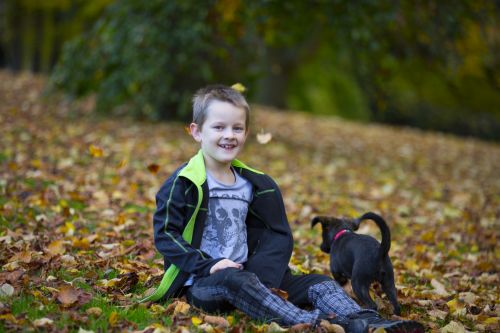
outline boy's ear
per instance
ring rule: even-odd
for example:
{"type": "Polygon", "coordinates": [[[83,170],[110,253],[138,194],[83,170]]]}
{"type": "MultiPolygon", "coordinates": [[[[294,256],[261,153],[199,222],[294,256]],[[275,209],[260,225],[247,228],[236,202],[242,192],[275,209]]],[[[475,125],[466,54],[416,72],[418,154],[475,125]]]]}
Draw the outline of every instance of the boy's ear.
{"type": "Polygon", "coordinates": [[[193,137],[197,142],[201,142],[201,130],[199,126],[195,123],[191,123],[189,127],[190,131],[190,132],[193,137]]]}

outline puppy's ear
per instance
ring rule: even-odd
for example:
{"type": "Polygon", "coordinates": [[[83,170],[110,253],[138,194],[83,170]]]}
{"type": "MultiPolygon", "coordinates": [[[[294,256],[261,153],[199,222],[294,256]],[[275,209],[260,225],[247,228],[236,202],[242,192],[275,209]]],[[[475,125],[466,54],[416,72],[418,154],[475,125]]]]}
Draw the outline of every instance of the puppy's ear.
{"type": "Polygon", "coordinates": [[[313,228],[317,223],[321,223],[323,227],[323,217],[319,216],[315,216],[311,222],[311,228],[313,228]]]}

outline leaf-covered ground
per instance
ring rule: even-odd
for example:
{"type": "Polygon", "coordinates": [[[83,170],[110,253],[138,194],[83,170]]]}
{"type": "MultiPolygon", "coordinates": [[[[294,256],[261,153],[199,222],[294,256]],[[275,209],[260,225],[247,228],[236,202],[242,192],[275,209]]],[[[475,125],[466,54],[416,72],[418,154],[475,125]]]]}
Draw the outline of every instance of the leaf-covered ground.
{"type": "MultiPolygon", "coordinates": [[[[197,151],[196,145],[180,123],[161,124],[141,123],[115,118],[99,119],[89,116],[87,103],[68,103],[61,99],[48,101],[42,95],[44,79],[26,75],[16,76],[0,71],[0,331],[80,331],[203,332],[240,331],[264,332],[284,330],[276,325],[267,325],[253,321],[236,311],[226,316],[210,316],[190,307],[180,299],[168,304],[138,304],[136,300],[157,285],[162,273],[162,261],[156,252],[152,240],[152,216],[155,192],[170,173],[197,151]]],[[[328,273],[328,257],[319,251],[320,230],[310,230],[310,220],[315,215],[356,216],[369,210],[381,213],[390,224],[393,237],[391,252],[404,317],[422,321],[430,331],[454,332],[499,330],[499,249],[497,245],[500,211],[500,145],[400,128],[355,124],[331,118],[320,118],[298,113],[283,113],[256,107],[252,119],[252,135],[241,158],[254,167],[265,171],[275,178],[283,190],[288,215],[296,239],[292,267],[296,271],[328,273]],[[254,135],[261,132],[273,135],[270,143],[260,144],[254,135]]],[[[373,287],[374,294],[383,314],[391,316],[390,305],[378,286],[373,287]]],[[[361,231],[378,236],[378,230],[367,221],[361,231]]]]}

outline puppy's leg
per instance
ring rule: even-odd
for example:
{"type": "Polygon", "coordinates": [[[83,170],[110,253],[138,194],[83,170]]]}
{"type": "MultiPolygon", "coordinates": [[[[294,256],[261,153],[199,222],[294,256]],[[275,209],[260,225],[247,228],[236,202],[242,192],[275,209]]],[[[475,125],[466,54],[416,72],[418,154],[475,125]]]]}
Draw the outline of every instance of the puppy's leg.
{"type": "Polygon", "coordinates": [[[397,316],[401,314],[401,309],[399,304],[397,300],[397,291],[395,287],[394,278],[392,271],[384,273],[384,278],[380,281],[382,286],[382,289],[387,296],[389,300],[393,306],[394,310],[394,312],[397,316]]]}
{"type": "Polygon", "coordinates": [[[377,306],[376,304],[372,299],[369,293],[369,289],[370,285],[369,279],[365,279],[361,278],[358,276],[353,276],[352,280],[351,281],[352,287],[354,292],[360,301],[364,303],[365,306],[371,309],[376,310],[377,310],[377,306]]]}

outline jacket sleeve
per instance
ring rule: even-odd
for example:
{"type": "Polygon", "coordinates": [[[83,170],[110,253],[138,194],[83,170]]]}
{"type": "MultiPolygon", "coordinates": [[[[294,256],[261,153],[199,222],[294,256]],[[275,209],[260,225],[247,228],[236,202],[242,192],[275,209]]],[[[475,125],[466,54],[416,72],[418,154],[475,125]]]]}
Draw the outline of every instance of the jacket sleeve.
{"type": "Polygon", "coordinates": [[[191,216],[187,216],[187,209],[185,193],[185,181],[175,175],[166,181],[156,196],[156,210],[153,217],[155,246],[161,254],[165,257],[167,261],[176,266],[182,271],[201,276],[207,276],[212,266],[223,258],[214,259],[200,250],[195,248],[183,239],[182,233],[190,217],[191,216]]]}

